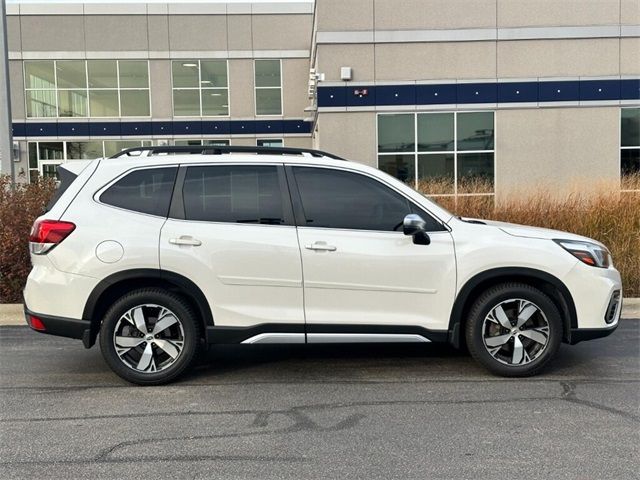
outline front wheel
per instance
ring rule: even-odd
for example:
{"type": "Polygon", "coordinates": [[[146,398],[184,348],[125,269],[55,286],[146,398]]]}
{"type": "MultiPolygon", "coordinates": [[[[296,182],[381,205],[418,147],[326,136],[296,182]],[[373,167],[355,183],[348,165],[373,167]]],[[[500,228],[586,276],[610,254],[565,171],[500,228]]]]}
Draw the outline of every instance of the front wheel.
{"type": "Polygon", "coordinates": [[[470,312],[465,331],[467,344],[471,355],[480,363],[493,373],[503,376],[526,376],[535,375],[543,369],[558,351],[562,337],[562,321],[559,311],[551,299],[541,291],[529,285],[516,283],[506,283],[492,288],[483,293],[475,302],[470,312]]]}
{"type": "Polygon", "coordinates": [[[105,315],[100,332],[100,346],[104,359],[115,373],[130,382],[142,385],[157,385],[170,382],[179,376],[191,365],[200,344],[199,324],[195,315],[189,304],[180,297],[161,289],[148,288],[134,291],[118,299],[105,315]]]}

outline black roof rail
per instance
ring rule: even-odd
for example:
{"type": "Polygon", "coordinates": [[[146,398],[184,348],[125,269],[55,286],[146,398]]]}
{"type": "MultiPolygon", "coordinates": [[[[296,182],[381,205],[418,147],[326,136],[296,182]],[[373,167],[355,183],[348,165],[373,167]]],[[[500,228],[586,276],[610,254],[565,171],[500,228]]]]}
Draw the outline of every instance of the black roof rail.
{"type": "Polygon", "coordinates": [[[176,154],[183,153],[187,154],[218,155],[230,153],[249,153],[279,155],[299,155],[308,154],[314,157],[326,157],[337,160],[346,160],[333,154],[314,149],[287,147],[233,146],[223,145],[204,145],[202,146],[149,146],[135,147],[122,150],[109,158],[116,158],[124,156],[138,156],[144,153],[148,156],[158,154],[176,154]]]}

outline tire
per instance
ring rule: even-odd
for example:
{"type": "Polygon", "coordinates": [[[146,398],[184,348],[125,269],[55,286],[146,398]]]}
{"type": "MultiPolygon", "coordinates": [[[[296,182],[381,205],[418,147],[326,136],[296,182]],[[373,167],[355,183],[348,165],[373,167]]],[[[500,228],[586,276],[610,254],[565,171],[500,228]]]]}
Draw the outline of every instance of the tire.
{"type": "Polygon", "coordinates": [[[197,317],[191,307],[182,297],[159,288],[144,288],[132,292],[118,299],[105,314],[100,331],[100,347],[105,361],[116,374],[127,381],[140,385],[158,385],[168,383],[176,379],[190,367],[197,355],[201,342],[201,327],[197,317]]]}
{"type": "Polygon", "coordinates": [[[547,295],[530,285],[518,283],[505,283],[493,287],[482,293],[472,306],[465,328],[465,335],[468,348],[473,358],[494,374],[507,377],[521,377],[534,375],[543,370],[557,353],[562,339],[563,325],[559,310],[547,295]]]}

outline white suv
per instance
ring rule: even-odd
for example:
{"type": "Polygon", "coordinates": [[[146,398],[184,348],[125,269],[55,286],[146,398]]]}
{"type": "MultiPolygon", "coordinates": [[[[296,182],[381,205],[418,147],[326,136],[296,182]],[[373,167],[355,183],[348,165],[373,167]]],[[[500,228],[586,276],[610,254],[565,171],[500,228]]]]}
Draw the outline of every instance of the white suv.
{"type": "Polygon", "coordinates": [[[24,292],[27,323],[37,331],[81,339],[88,349],[98,338],[105,360],[116,373],[130,382],[149,385],[169,382],[185,371],[204,345],[222,343],[448,342],[457,347],[466,346],[477,361],[496,374],[510,376],[534,375],[547,365],[561,345],[609,335],[617,326],[621,308],[621,279],[605,246],[594,240],[558,231],[456,217],[401,182],[376,169],[311,149],[233,147],[146,147],[126,150],[115,157],[60,168],[61,187],[49,210],[35,222],[30,238],[33,267],[24,292]]]}

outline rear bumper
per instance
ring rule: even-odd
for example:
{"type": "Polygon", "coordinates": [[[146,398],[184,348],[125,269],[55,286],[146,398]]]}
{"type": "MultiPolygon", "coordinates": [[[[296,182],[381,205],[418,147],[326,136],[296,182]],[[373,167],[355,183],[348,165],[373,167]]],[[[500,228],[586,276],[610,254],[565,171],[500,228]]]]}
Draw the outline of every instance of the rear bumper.
{"type": "Polygon", "coordinates": [[[30,311],[25,305],[24,310],[26,322],[30,328],[41,333],[77,339],[82,339],[86,346],[89,338],[90,326],[90,321],[66,318],[47,315],[43,315],[30,311]],[[40,322],[44,328],[35,328],[31,317],[36,317],[40,322]]]}

